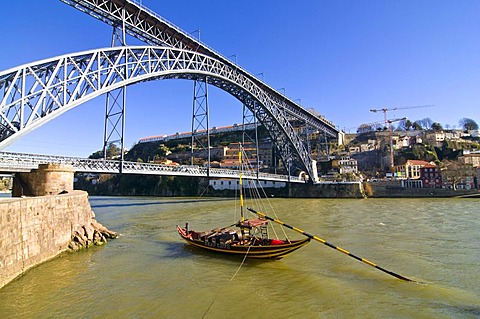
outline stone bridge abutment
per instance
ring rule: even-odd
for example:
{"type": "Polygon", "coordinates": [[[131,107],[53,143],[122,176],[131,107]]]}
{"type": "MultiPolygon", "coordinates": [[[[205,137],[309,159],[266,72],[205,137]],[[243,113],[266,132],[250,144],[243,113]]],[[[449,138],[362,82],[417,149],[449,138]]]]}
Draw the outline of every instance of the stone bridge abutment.
{"type": "Polygon", "coordinates": [[[0,288],[4,286],[30,269],[67,251],[102,243],[106,242],[106,238],[115,238],[116,234],[109,231],[95,220],[95,215],[90,206],[87,192],[73,190],[73,169],[68,166],[47,164],[40,167],[30,173],[17,173],[14,183],[15,195],[19,197],[0,198],[0,288]]]}

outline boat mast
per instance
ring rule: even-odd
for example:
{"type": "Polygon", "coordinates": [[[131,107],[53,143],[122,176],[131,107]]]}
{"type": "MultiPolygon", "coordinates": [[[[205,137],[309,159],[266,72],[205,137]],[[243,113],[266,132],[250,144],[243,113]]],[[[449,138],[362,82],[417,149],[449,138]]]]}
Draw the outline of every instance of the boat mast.
{"type": "Polygon", "coordinates": [[[242,173],[243,169],[242,160],[242,150],[240,145],[239,149],[240,149],[238,154],[239,158],[240,171],[239,176],[239,185],[240,207],[241,219],[242,223],[245,219],[244,216],[244,212],[243,193],[243,188],[242,173]]]}

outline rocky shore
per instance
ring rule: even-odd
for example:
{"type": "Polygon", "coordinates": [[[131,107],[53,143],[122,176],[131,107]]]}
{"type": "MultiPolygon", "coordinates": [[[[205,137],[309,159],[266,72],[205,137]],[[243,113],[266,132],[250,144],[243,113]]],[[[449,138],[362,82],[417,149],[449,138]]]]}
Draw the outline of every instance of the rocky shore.
{"type": "Polygon", "coordinates": [[[68,248],[73,251],[77,251],[86,248],[88,248],[94,245],[98,246],[102,245],[106,243],[108,239],[113,239],[118,238],[118,234],[115,232],[109,230],[104,226],[95,220],[93,210],[92,212],[92,221],[87,225],[76,225],[73,231],[72,238],[71,242],[69,243],[68,248]]]}

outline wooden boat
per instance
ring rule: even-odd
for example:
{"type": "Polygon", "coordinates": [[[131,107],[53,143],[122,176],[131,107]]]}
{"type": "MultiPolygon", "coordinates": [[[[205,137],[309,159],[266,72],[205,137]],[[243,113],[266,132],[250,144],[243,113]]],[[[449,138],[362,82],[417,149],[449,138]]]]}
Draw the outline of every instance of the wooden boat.
{"type": "MultiPolygon", "coordinates": [[[[244,207],[242,174],[240,174],[239,186],[240,202],[240,219],[238,223],[222,228],[217,228],[210,231],[201,232],[190,230],[188,224],[183,228],[177,225],[177,230],[180,236],[189,244],[196,247],[215,252],[220,253],[249,258],[262,259],[279,259],[309,243],[310,238],[306,238],[301,240],[277,239],[273,239],[268,237],[268,220],[265,218],[259,218],[245,219],[244,214],[244,207]]],[[[242,164],[241,150],[239,153],[239,163],[242,164]]]]}
{"type": "Polygon", "coordinates": [[[253,234],[259,229],[261,234],[266,234],[264,231],[268,221],[264,219],[259,218],[242,221],[234,225],[237,229],[232,228],[232,226],[205,232],[199,232],[188,230],[188,222],[184,229],[177,225],[178,234],[190,245],[215,252],[243,257],[258,259],[279,259],[292,252],[306,245],[310,240],[310,238],[292,241],[288,240],[271,239],[265,236],[257,236],[253,234]]]}

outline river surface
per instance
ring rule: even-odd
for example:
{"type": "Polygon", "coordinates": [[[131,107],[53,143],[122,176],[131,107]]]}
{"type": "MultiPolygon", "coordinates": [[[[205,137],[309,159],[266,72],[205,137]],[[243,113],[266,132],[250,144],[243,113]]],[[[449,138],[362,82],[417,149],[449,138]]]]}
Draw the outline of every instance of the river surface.
{"type": "MultiPolygon", "coordinates": [[[[404,282],[398,279],[315,241],[281,260],[263,262],[224,258],[188,247],[178,236],[174,225],[188,221],[191,229],[206,230],[233,223],[233,199],[190,198],[90,197],[90,202],[98,220],[110,229],[121,233],[121,237],[102,246],[75,253],[66,253],[33,269],[0,290],[0,318],[307,318],[480,318],[480,199],[269,199],[279,218],[284,221],[341,247],[386,269],[423,283],[404,282]]],[[[302,235],[288,231],[291,238],[300,239],[302,235]]]]}

